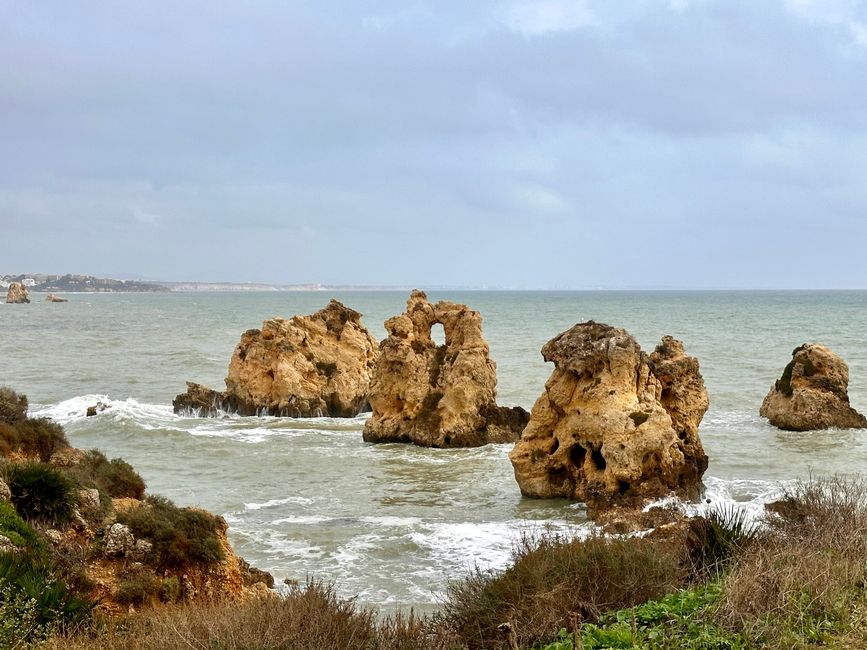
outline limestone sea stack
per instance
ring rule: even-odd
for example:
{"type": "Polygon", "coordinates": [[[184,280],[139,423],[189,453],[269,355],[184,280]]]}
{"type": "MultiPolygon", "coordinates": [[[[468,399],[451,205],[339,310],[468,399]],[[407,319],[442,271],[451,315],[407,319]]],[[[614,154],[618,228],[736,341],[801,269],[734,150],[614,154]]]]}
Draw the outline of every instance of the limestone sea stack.
{"type": "Polygon", "coordinates": [[[524,409],[500,407],[496,405],[496,366],[489,356],[489,347],[482,335],[482,319],[480,313],[460,304],[444,301],[431,304],[423,291],[414,290],[408,300],[406,312],[385,321],[388,337],[380,344],[380,353],[371,382],[369,398],[373,414],[365,425],[363,436],[367,442],[408,442],[427,447],[466,447],[516,441],[529,416],[524,409]],[[446,343],[438,346],[431,337],[431,329],[436,323],[443,326],[446,343]]]}
{"type": "Polygon", "coordinates": [[[25,285],[19,282],[12,282],[8,288],[6,300],[6,304],[25,304],[30,303],[29,293],[25,285]]]}
{"type": "Polygon", "coordinates": [[[562,497],[585,502],[592,517],[609,506],[638,506],[650,499],[672,494],[691,499],[700,495],[702,477],[708,463],[698,435],[698,426],[709,404],[698,361],[685,353],[681,342],[667,336],[650,356],[641,351],[639,344],[623,329],[591,321],[574,326],[542,346],[542,357],[556,366],[534,406],[527,426],[510,455],[519,487],[525,496],[540,498],[562,497]]]}
{"type": "Polygon", "coordinates": [[[867,419],[850,406],[848,394],[849,367],[839,356],[825,346],[810,342],[793,350],[792,359],[785,368],[781,377],[771,388],[760,407],[760,415],[768,419],[772,425],[784,430],[801,431],[824,429],[833,427],[842,428],[867,428],[867,419]]]}
{"type": "Polygon", "coordinates": [[[377,354],[377,341],[361,323],[361,314],[333,299],[326,308],[308,316],[295,316],[290,319],[274,318],[264,321],[262,329],[251,329],[243,334],[230,361],[225,392],[220,392],[189,382],[187,392],[177,396],[173,402],[176,413],[194,411],[202,415],[212,415],[217,409],[247,415],[263,414],[292,417],[352,417],[368,409],[367,395],[377,354]]]}

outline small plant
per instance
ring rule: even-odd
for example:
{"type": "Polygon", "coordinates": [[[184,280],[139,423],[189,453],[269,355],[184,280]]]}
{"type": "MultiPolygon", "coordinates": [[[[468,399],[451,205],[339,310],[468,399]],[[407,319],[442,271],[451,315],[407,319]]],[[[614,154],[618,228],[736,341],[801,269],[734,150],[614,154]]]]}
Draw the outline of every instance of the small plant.
{"type": "Polygon", "coordinates": [[[220,519],[204,511],[188,508],[178,508],[169,499],[151,495],[141,507],[131,509],[118,515],[118,522],[128,525],[135,537],[148,539],[153,542],[152,559],[156,566],[161,568],[178,567],[191,563],[212,564],[223,559],[223,553],[218,536],[220,525],[220,519]]]}
{"type": "Polygon", "coordinates": [[[649,414],[640,411],[636,411],[629,414],[630,419],[632,419],[635,427],[638,427],[649,419],[649,414]]]}
{"type": "Polygon", "coordinates": [[[716,575],[728,568],[739,553],[758,538],[760,531],[758,523],[751,519],[747,511],[734,505],[722,505],[711,510],[702,518],[691,522],[690,531],[690,553],[694,573],[700,578],[704,575],[716,575]]]}
{"type": "Polygon", "coordinates": [[[19,394],[7,387],[0,387],[0,423],[15,423],[23,420],[26,416],[28,408],[28,401],[26,396],[19,394]]]}
{"type": "Polygon", "coordinates": [[[51,567],[44,561],[31,554],[13,553],[0,554],[0,587],[8,600],[4,599],[1,604],[7,607],[10,601],[11,606],[22,619],[28,621],[26,640],[31,641],[39,640],[49,633],[59,633],[71,630],[84,624],[90,620],[95,603],[74,595],[67,587],[64,582],[56,579],[52,574],[51,567]]]}
{"type": "Polygon", "coordinates": [[[43,545],[34,532],[19,515],[13,506],[9,503],[4,501],[0,501],[0,534],[8,538],[16,547],[22,548],[39,549],[43,545]]]}
{"type": "Polygon", "coordinates": [[[24,464],[12,464],[6,467],[6,479],[12,494],[12,502],[20,515],[26,519],[56,525],[65,523],[70,519],[72,512],[72,495],[73,485],[66,476],[59,471],[47,465],[39,463],[28,463],[24,464]]]}

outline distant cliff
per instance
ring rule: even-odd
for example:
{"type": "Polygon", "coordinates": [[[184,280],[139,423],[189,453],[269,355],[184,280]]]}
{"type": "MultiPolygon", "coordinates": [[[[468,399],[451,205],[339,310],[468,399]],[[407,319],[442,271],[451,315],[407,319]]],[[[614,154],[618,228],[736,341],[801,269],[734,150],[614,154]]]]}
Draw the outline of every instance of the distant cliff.
{"type": "Polygon", "coordinates": [[[171,289],[159,284],[129,280],[127,281],[83,275],[73,275],[23,274],[21,275],[12,275],[0,276],[0,288],[7,288],[11,282],[20,282],[26,286],[29,291],[36,292],[166,292],[171,289]]]}

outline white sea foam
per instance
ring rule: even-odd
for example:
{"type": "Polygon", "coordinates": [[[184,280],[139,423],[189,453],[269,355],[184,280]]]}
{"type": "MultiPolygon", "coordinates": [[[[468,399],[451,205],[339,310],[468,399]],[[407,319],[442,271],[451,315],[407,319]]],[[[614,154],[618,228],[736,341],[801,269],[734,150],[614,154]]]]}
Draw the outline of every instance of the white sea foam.
{"type": "Polygon", "coordinates": [[[314,502],[312,499],[304,497],[293,496],[279,499],[272,499],[265,502],[257,503],[255,502],[245,503],[244,506],[246,510],[253,511],[271,508],[282,505],[291,504],[309,505],[314,502]]]}
{"type": "Polygon", "coordinates": [[[157,421],[171,421],[174,417],[171,405],[161,405],[142,403],[135,399],[115,400],[106,395],[98,394],[89,394],[71,398],[52,405],[42,406],[33,409],[32,415],[36,417],[47,417],[63,425],[85,419],[88,408],[101,403],[107,407],[94,417],[134,421],[142,427],[157,421]]]}

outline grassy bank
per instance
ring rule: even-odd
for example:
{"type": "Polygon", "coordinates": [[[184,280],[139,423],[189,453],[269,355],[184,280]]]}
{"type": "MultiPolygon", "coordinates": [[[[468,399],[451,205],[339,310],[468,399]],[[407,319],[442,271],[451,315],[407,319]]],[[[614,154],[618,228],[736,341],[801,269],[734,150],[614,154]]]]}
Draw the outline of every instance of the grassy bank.
{"type": "Polygon", "coordinates": [[[10,492],[0,502],[0,543],[8,542],[0,553],[0,650],[35,645],[49,649],[142,650],[276,650],[280,649],[439,650],[563,650],[617,648],[665,649],[867,648],[867,483],[862,479],[831,478],[801,483],[769,508],[760,527],[736,510],[721,510],[702,518],[676,521],[642,537],[595,537],[579,540],[550,535],[529,536],[516,545],[509,568],[500,572],[477,571],[451,584],[437,613],[426,618],[404,613],[382,616],[338,595],[333,585],[314,582],[290,586],[284,597],[266,596],[244,601],[185,597],[182,582],[191,566],[217,566],[223,557],[215,518],[201,511],[181,509],[158,497],[145,497],[145,484],[129,465],[96,452],[81,453],[71,465],[61,457],[69,448],[62,430],[48,421],[27,419],[25,398],[0,388],[0,475],[10,492]],[[139,560],[105,559],[108,538],[81,532],[106,529],[106,516],[149,544],[139,560]],[[121,616],[100,614],[101,600],[82,567],[96,561],[117,571],[111,599],[139,611],[121,616]],[[80,547],[57,541],[59,531],[69,538],[87,540],[80,547]],[[112,510],[112,501],[138,504],[132,509],[112,510]]]}

